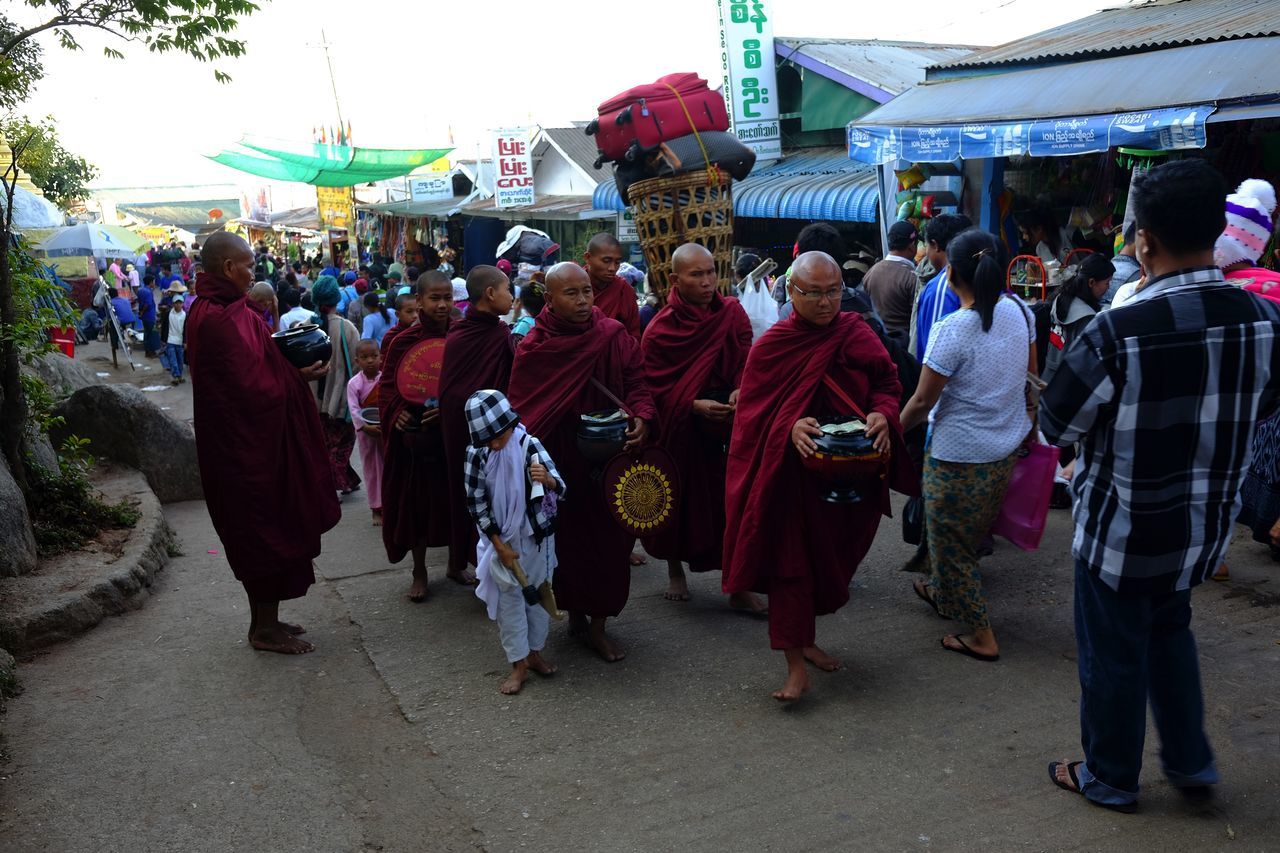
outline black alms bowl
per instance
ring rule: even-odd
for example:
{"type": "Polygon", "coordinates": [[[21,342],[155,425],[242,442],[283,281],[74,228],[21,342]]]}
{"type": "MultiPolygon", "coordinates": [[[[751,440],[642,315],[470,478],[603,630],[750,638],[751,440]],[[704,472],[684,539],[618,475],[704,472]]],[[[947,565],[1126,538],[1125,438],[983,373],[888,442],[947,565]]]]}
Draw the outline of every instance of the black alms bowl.
{"type": "Polygon", "coordinates": [[[272,335],[282,353],[295,367],[304,368],[318,362],[328,362],[332,354],[332,346],[329,336],[316,324],[306,323],[272,335]]]}
{"type": "Polygon", "coordinates": [[[626,440],[626,431],[629,426],[628,420],[620,412],[613,416],[608,412],[595,412],[582,416],[577,431],[577,446],[583,457],[589,462],[595,465],[602,465],[621,453],[626,440]],[[605,418],[610,418],[604,422],[599,422],[605,418]]]}

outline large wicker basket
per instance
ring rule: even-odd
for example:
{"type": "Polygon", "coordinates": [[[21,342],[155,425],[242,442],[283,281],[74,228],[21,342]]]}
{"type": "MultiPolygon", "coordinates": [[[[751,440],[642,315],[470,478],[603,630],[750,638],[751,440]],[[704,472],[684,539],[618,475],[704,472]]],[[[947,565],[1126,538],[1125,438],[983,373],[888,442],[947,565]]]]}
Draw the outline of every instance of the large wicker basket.
{"type": "Polygon", "coordinates": [[[648,278],[650,289],[664,297],[669,284],[672,254],[682,243],[695,242],[707,248],[715,258],[719,288],[724,293],[728,293],[732,285],[733,210],[731,192],[731,177],[718,168],[665,177],[653,178],[632,184],[627,194],[634,211],[634,219],[648,268],[648,278]]]}

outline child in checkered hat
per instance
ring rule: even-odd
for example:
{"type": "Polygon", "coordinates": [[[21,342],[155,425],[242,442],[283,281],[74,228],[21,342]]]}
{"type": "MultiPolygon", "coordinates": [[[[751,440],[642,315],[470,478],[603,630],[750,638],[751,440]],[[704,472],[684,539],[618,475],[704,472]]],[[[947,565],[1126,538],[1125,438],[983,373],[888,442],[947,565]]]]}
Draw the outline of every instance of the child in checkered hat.
{"type": "Polygon", "coordinates": [[[530,669],[542,675],[552,675],[557,669],[541,655],[548,633],[550,616],[538,601],[537,588],[551,581],[556,564],[554,532],[557,499],[563,496],[566,487],[554,463],[539,440],[526,432],[504,394],[495,390],[480,390],[470,396],[463,408],[472,441],[465,458],[464,481],[468,509],[481,534],[477,550],[477,596],[486,602],[489,617],[498,623],[500,638],[512,670],[499,686],[503,694],[519,693],[530,669]],[[529,586],[522,586],[515,570],[517,562],[529,586]]]}

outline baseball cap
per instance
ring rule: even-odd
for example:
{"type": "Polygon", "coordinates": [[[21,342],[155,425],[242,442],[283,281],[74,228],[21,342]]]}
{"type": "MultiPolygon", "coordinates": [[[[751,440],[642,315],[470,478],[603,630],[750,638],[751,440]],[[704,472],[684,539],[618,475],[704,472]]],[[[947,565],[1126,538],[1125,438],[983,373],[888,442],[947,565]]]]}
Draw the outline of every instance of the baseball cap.
{"type": "Polygon", "coordinates": [[[902,220],[893,223],[888,232],[888,244],[890,249],[902,249],[919,240],[919,232],[913,222],[902,220]]]}

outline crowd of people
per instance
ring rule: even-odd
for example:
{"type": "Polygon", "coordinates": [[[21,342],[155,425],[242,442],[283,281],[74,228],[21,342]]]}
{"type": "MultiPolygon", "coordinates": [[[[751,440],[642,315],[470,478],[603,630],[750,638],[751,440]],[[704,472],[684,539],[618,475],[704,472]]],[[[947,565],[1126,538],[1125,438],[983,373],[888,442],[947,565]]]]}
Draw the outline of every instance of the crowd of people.
{"type": "Polygon", "coordinates": [[[669,601],[690,598],[686,572],[720,572],[729,605],[767,620],[770,645],[785,656],[786,678],[773,697],[792,702],[811,689],[809,666],[830,672],[842,664],[816,643],[816,618],[846,604],[852,577],[890,511],[890,489],[917,499],[922,518],[914,596],[961,630],[940,637],[941,649],[989,664],[1002,657],[978,568],[1022,450],[1044,440],[1070,451],[1060,476],[1071,483],[1083,760],[1050,763],[1053,783],[1106,807],[1130,812],[1136,802],[1147,702],[1154,708],[1166,776],[1189,796],[1203,796],[1219,777],[1205,733],[1189,591],[1221,567],[1241,500],[1256,537],[1280,548],[1280,443],[1273,423],[1280,383],[1275,275],[1259,267],[1275,221],[1275,195],[1251,184],[1228,196],[1221,176],[1199,159],[1161,165],[1135,180],[1121,254],[1088,256],[1041,300],[1021,299],[1006,287],[1006,247],[958,213],[889,228],[887,257],[872,266],[851,264],[836,229],[818,222],[803,229],[790,267],[774,282],[756,279],[759,257],[741,258],[732,296],[721,292],[712,253],[692,242],[676,250],[662,306],[643,318],[616,237],[597,234],[580,262],[562,262],[534,276],[482,264],[457,281],[439,269],[323,269],[312,283],[306,265],[262,279],[262,254],[229,233],[209,237],[184,329],[192,369],[197,447],[210,515],[251,604],[250,642],[255,649],[298,655],[314,648],[279,616],[279,602],[306,594],[324,534],[342,514],[339,496],[362,485],[349,460],[358,441],[368,502],[391,564],[411,555],[408,598],[429,599],[427,549],[447,548],[446,578],[478,589],[511,668],[498,687],[516,694],[531,675],[556,671],[543,654],[552,618],[567,610],[570,631],[611,664],[627,653],[606,627],[627,605],[636,538],[615,522],[597,472],[576,443],[583,414],[615,410],[625,423],[625,455],[661,447],[682,483],[673,525],[641,542],[649,555],[667,562],[669,601]],[[864,438],[881,466],[854,501],[831,500],[809,469],[828,437],[832,416],[864,438]],[[269,339],[293,317],[320,323],[334,344],[331,361],[295,369],[269,339]],[[441,348],[439,398],[414,400],[396,377],[425,342],[441,348]]]}

